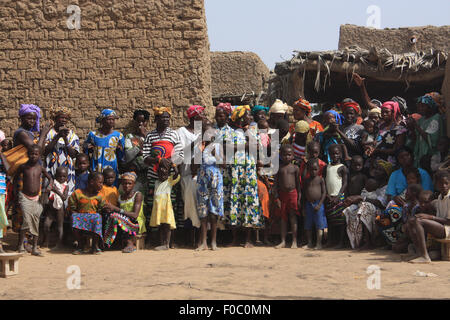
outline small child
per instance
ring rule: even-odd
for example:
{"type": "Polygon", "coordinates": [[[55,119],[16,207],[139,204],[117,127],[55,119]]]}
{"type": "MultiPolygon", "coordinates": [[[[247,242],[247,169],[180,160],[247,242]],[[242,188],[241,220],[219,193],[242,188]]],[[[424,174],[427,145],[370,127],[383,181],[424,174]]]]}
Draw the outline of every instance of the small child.
{"type": "Polygon", "coordinates": [[[326,197],[326,188],[324,179],[319,174],[319,169],[320,171],[318,160],[313,158],[308,161],[307,166],[309,177],[304,182],[304,190],[306,197],[306,216],[305,229],[307,233],[308,243],[307,248],[313,248],[312,230],[313,224],[316,228],[317,242],[315,248],[317,250],[322,249],[322,242],[324,231],[327,227],[327,222],[325,214],[324,204],[323,204],[326,197]]]}
{"type": "Polygon", "coordinates": [[[87,186],[89,173],[89,158],[87,154],[82,153],[78,153],[76,157],[76,169],[75,186],[75,190],[78,189],[84,190],[87,186]]]}
{"type": "Polygon", "coordinates": [[[259,135],[260,133],[261,144],[262,144],[264,148],[268,148],[270,144],[270,137],[268,133],[269,128],[269,124],[267,120],[266,119],[262,119],[258,121],[258,129],[260,130],[264,130],[264,132],[260,132],[259,135]]]}
{"type": "Polygon", "coordinates": [[[348,196],[360,195],[366,183],[367,177],[362,171],[364,166],[364,158],[358,155],[354,155],[352,159],[349,177],[348,190],[348,196]]]}
{"type": "Polygon", "coordinates": [[[294,159],[300,164],[306,157],[306,146],[308,142],[312,139],[309,134],[310,130],[308,122],[304,121],[305,120],[301,120],[296,123],[295,128],[295,132],[293,136],[292,146],[294,150],[294,159]]]}
{"type": "Polygon", "coordinates": [[[284,119],[279,119],[276,124],[276,129],[280,130],[279,131],[279,144],[289,144],[289,140],[287,139],[283,139],[288,136],[289,130],[289,126],[290,126],[288,121],[284,119]]]}
{"type": "Polygon", "coordinates": [[[68,198],[69,187],[68,186],[68,169],[65,167],[58,167],[56,170],[54,184],[49,196],[49,199],[52,203],[45,218],[44,226],[44,230],[46,241],[48,247],[48,243],[50,232],[50,228],[53,222],[56,221],[58,230],[58,241],[54,250],[62,249],[63,231],[63,225],[65,213],[65,202],[68,198]]]}
{"type": "MultiPolygon", "coordinates": [[[[421,184],[421,178],[420,171],[416,168],[411,168],[409,169],[408,169],[404,172],[408,186],[415,184],[421,184]]],[[[388,205],[388,207],[395,204],[396,205],[402,206],[404,204],[402,203],[396,203],[395,200],[391,200],[388,205]]],[[[405,200],[406,196],[407,188],[400,195],[401,199],[405,200]]]]}
{"type": "Polygon", "coordinates": [[[287,231],[287,224],[289,219],[291,226],[293,242],[292,243],[291,248],[297,248],[297,218],[300,214],[301,194],[301,189],[299,173],[299,169],[296,165],[292,164],[294,157],[292,146],[286,144],[281,147],[280,153],[282,162],[278,172],[275,177],[274,190],[274,196],[276,200],[276,205],[280,212],[281,220],[281,243],[274,248],[282,248],[287,247],[285,243],[287,231]]]}
{"type": "Polygon", "coordinates": [[[159,227],[160,229],[162,242],[161,246],[155,248],[155,250],[167,250],[169,249],[171,234],[171,230],[176,229],[175,215],[174,214],[171,198],[171,193],[172,187],[181,179],[176,166],[173,167],[174,172],[172,176],[169,176],[169,171],[170,169],[163,166],[159,166],[158,171],[158,180],[155,184],[155,189],[153,205],[150,222],[150,227],[159,227]]]}
{"type": "Polygon", "coordinates": [[[103,234],[102,225],[102,217],[100,213],[106,205],[106,201],[99,193],[103,186],[104,179],[102,174],[98,172],[89,173],[87,187],[84,189],[76,189],[69,198],[69,207],[72,218],[72,227],[78,246],[73,252],[74,255],[78,255],[84,252],[88,252],[88,249],[86,248],[88,236],[93,236],[91,251],[92,254],[101,254],[101,250],[99,247],[99,242],[102,238],[103,234]]]}
{"type": "MultiPolygon", "coordinates": [[[[319,171],[318,175],[322,177],[323,177],[323,170],[327,165],[326,163],[319,158],[320,154],[320,144],[316,141],[312,141],[307,144],[307,157],[308,161],[313,159],[317,159],[318,161],[319,167],[319,171]]],[[[306,163],[307,162],[303,161],[300,164],[300,168],[301,180],[305,179],[309,177],[309,173],[306,169],[306,163]]]]}
{"type": "Polygon", "coordinates": [[[367,119],[362,123],[364,127],[364,130],[361,135],[361,144],[363,148],[365,156],[370,157],[375,149],[377,144],[377,138],[378,134],[376,129],[376,125],[374,121],[370,119],[367,119]]]}
{"type": "Polygon", "coordinates": [[[24,243],[25,236],[27,231],[32,235],[33,246],[31,254],[37,256],[42,256],[42,254],[37,248],[39,233],[39,226],[40,218],[43,208],[39,200],[41,189],[41,180],[43,174],[49,181],[49,185],[47,188],[46,192],[50,191],[53,185],[53,180],[51,176],[40,163],[39,161],[41,157],[41,148],[37,145],[31,145],[28,149],[28,154],[29,160],[24,164],[20,166],[16,174],[18,176],[22,175],[23,186],[21,191],[18,193],[18,179],[15,179],[14,184],[14,193],[18,195],[17,202],[22,211],[23,217],[23,223],[19,235],[19,241],[18,252],[25,252],[24,243]]]}
{"type": "Polygon", "coordinates": [[[115,171],[111,168],[105,168],[103,171],[104,183],[102,188],[99,194],[106,200],[106,202],[112,205],[117,207],[118,206],[118,202],[119,194],[116,186],[114,185],[116,180],[116,175],[115,171]]]}
{"type": "MultiPolygon", "coordinates": [[[[330,157],[330,163],[327,165],[325,173],[325,178],[327,190],[327,197],[326,212],[328,225],[336,231],[337,241],[337,248],[342,248],[343,244],[345,228],[345,215],[342,213],[345,208],[344,203],[344,198],[347,188],[348,180],[347,182],[348,172],[346,166],[341,163],[342,159],[342,152],[341,146],[337,144],[333,144],[329,148],[328,152],[330,157]]],[[[328,243],[329,246],[332,243],[328,243]]]]}
{"type": "Polygon", "coordinates": [[[202,152],[202,163],[197,173],[197,184],[198,182],[197,194],[198,214],[201,221],[201,234],[200,245],[197,249],[197,251],[207,250],[207,224],[209,220],[211,227],[211,248],[213,251],[218,250],[216,238],[217,234],[217,225],[218,219],[224,215],[223,180],[222,171],[216,163],[220,156],[220,145],[211,141],[214,136],[208,136],[211,131],[212,127],[211,123],[206,123],[204,126],[205,133],[204,134],[207,141],[203,141],[201,146],[202,152]]]}
{"type": "Polygon", "coordinates": [[[0,143],[0,253],[5,253],[2,246],[2,242],[3,236],[7,226],[9,225],[7,215],[7,211],[5,205],[5,199],[7,192],[7,172],[9,168],[9,165],[3,153],[3,147],[0,143]]]}

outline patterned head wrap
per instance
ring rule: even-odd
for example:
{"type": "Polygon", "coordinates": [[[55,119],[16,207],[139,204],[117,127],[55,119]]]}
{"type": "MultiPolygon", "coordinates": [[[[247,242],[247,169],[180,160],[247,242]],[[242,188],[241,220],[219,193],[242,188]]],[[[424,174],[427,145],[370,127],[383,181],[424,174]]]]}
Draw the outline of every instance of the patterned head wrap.
{"type": "Polygon", "coordinates": [[[295,132],[298,133],[306,133],[310,131],[309,123],[303,120],[301,120],[297,122],[295,126],[295,132]]]}
{"type": "Polygon", "coordinates": [[[396,102],[397,102],[399,106],[400,112],[404,115],[408,114],[407,113],[407,109],[408,109],[406,100],[403,98],[399,96],[395,96],[390,100],[396,102]]]}
{"type": "Polygon", "coordinates": [[[39,122],[39,121],[41,117],[41,111],[39,107],[33,104],[21,104],[21,106],[19,110],[19,116],[21,117],[29,113],[35,113],[36,115],[36,122],[32,129],[30,130],[33,132],[39,132],[39,127],[40,129],[39,122]]]}
{"type": "Polygon", "coordinates": [[[308,101],[305,99],[301,98],[294,103],[294,107],[298,107],[304,110],[307,114],[311,113],[312,109],[312,108],[309,101],[308,101]]]}
{"type": "Polygon", "coordinates": [[[335,116],[335,120],[338,125],[342,125],[343,121],[342,120],[342,115],[336,111],[334,110],[330,110],[325,113],[330,113],[334,115],[335,116]]]}
{"type": "Polygon", "coordinates": [[[170,107],[154,107],[153,109],[155,116],[157,116],[161,115],[165,112],[167,112],[171,117],[172,115],[172,111],[170,107]]]}
{"type": "Polygon", "coordinates": [[[5,134],[1,129],[0,131],[0,144],[4,139],[5,141],[6,136],[5,138],[5,134]]]}
{"type": "Polygon", "coordinates": [[[373,99],[372,98],[371,103],[375,105],[379,108],[382,106],[382,102],[376,99],[373,99]]]}
{"type": "Polygon", "coordinates": [[[436,103],[440,112],[441,113],[445,113],[446,109],[445,108],[443,99],[443,95],[442,95],[437,92],[426,93],[427,96],[431,96],[436,103]]]}
{"type": "Polygon", "coordinates": [[[120,179],[125,180],[125,179],[132,180],[134,183],[137,179],[137,177],[136,173],[132,172],[127,172],[123,173],[120,177],[120,179]]]}
{"type": "Polygon", "coordinates": [[[434,93],[425,94],[425,95],[418,98],[417,102],[420,103],[428,105],[432,110],[434,112],[438,112],[441,106],[441,100],[440,95],[436,92],[432,92],[434,93]]]}
{"type": "Polygon", "coordinates": [[[276,100],[272,106],[271,107],[269,111],[269,113],[281,113],[285,114],[288,110],[289,106],[281,101],[282,100],[277,99],[276,100]]]}
{"type": "Polygon", "coordinates": [[[71,112],[69,108],[62,106],[54,106],[50,108],[50,114],[51,118],[55,119],[60,115],[66,115],[70,117],[71,117],[71,112]]]}
{"type": "Polygon", "coordinates": [[[377,107],[375,108],[373,108],[369,110],[368,114],[371,115],[369,114],[374,114],[381,115],[381,108],[377,107]]]}
{"type": "Polygon", "coordinates": [[[249,105],[242,105],[240,106],[236,106],[231,116],[231,120],[234,122],[238,119],[242,118],[244,115],[246,111],[250,111],[251,110],[249,105]]]}
{"type": "Polygon", "coordinates": [[[267,114],[268,114],[270,109],[271,108],[267,107],[261,105],[257,105],[252,108],[252,114],[255,115],[261,111],[264,111],[266,115],[267,114]]]}
{"type": "Polygon", "coordinates": [[[388,177],[391,175],[393,167],[391,163],[387,161],[381,160],[377,160],[377,164],[385,170],[388,177]]]}
{"type": "Polygon", "coordinates": [[[117,115],[115,111],[111,109],[104,109],[100,112],[102,113],[96,118],[96,122],[99,123],[104,119],[110,116],[113,116],[117,118],[117,115]]]}
{"type": "Polygon", "coordinates": [[[202,114],[205,108],[201,106],[197,105],[191,105],[187,111],[187,115],[189,119],[190,119],[198,115],[202,114]]]}
{"type": "Polygon", "coordinates": [[[361,115],[361,109],[358,103],[354,101],[351,101],[343,103],[342,108],[343,113],[345,110],[349,108],[353,108],[355,110],[356,114],[361,115]]]}
{"type": "Polygon", "coordinates": [[[384,103],[383,104],[381,108],[381,109],[386,108],[392,111],[394,116],[394,120],[397,120],[400,115],[400,110],[398,102],[392,101],[388,101],[384,103]]]}
{"type": "Polygon", "coordinates": [[[219,103],[216,108],[216,112],[218,110],[222,110],[228,115],[230,115],[232,112],[232,107],[230,103],[219,103]]]}

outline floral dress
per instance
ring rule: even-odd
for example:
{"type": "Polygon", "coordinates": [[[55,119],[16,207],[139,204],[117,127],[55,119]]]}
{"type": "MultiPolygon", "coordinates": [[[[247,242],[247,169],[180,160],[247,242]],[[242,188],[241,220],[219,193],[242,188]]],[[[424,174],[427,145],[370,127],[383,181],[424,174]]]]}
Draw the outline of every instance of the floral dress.
{"type": "MultiPolygon", "coordinates": [[[[380,128],[379,133],[377,139],[378,144],[377,148],[382,150],[387,149],[392,149],[396,142],[398,136],[407,132],[407,130],[404,126],[395,124],[390,127],[386,128],[380,128]]],[[[396,159],[394,155],[381,155],[377,157],[377,160],[383,160],[387,161],[392,163],[394,167],[397,163],[396,159]]]]}
{"type": "Polygon", "coordinates": [[[82,190],[78,189],[72,193],[69,199],[69,207],[72,214],[72,228],[91,232],[96,233],[102,239],[102,217],[100,212],[106,203],[105,199],[99,194],[92,197],[89,197],[84,194],[82,190]]]}
{"type": "MultiPolygon", "coordinates": [[[[223,186],[224,208],[224,212],[225,216],[229,217],[231,208],[230,205],[230,201],[231,179],[231,166],[227,165],[225,168],[221,168],[223,179],[223,186]]],[[[216,128],[219,130],[218,135],[217,141],[228,143],[233,143],[233,138],[232,138],[234,130],[227,124],[221,128],[216,128]]],[[[224,154],[226,151],[224,149],[224,154]]]]}
{"type": "MultiPolygon", "coordinates": [[[[68,175],[69,197],[75,189],[75,167],[73,159],[68,155],[67,149],[63,138],[60,138],[56,144],[53,150],[47,155],[46,162],[46,170],[54,179],[57,167],[66,167],[68,170],[68,175]]],[[[80,151],[79,143],[79,139],[77,135],[70,129],[68,136],[68,142],[71,147],[78,152],[80,151]]],[[[52,128],[47,135],[45,143],[47,145],[54,139],[57,134],[56,130],[52,128]]]]}
{"type": "MultiPolygon", "coordinates": [[[[257,175],[256,160],[254,156],[246,152],[243,147],[246,142],[246,138],[245,133],[241,130],[233,130],[231,139],[235,145],[241,145],[235,153],[234,161],[231,165],[231,177],[230,200],[230,222],[232,226],[238,226],[256,228],[260,228],[264,226],[264,221],[262,211],[260,207],[257,183],[257,175]]],[[[250,140],[250,145],[256,138],[256,143],[260,145],[259,136],[254,134],[250,129],[247,134],[251,135],[250,140]]]]}
{"type": "Polygon", "coordinates": [[[94,145],[94,149],[91,161],[91,170],[101,172],[105,169],[109,167],[113,169],[116,173],[116,181],[117,183],[118,172],[119,174],[118,165],[118,161],[121,161],[124,157],[124,152],[120,150],[122,150],[124,150],[125,140],[123,134],[119,132],[115,131],[108,135],[104,135],[99,132],[95,131],[91,131],[88,136],[85,142],[85,153],[87,153],[87,144],[91,144],[94,145]],[[117,149],[121,145],[121,149],[117,149]]]}

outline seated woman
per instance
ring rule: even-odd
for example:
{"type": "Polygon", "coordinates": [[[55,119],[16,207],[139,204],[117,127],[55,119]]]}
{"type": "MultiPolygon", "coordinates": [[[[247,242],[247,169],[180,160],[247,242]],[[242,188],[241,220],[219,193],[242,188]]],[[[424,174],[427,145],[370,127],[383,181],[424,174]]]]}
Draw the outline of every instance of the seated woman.
{"type": "MultiPolygon", "coordinates": [[[[103,197],[99,195],[99,193],[103,185],[103,174],[96,172],[89,174],[87,188],[83,190],[79,189],[73,192],[69,200],[69,207],[72,217],[72,226],[75,237],[78,243],[78,248],[72,253],[77,255],[82,253],[82,240],[86,240],[87,236],[93,235],[91,253],[96,254],[101,254],[101,250],[98,245],[99,241],[102,237],[102,218],[100,211],[104,208],[106,203],[103,197]]],[[[84,241],[84,245],[88,242],[84,241]]],[[[83,250],[85,253],[87,250],[83,250]]]]}
{"type": "Polygon", "coordinates": [[[417,257],[409,262],[414,263],[430,263],[431,261],[426,248],[426,234],[430,234],[437,239],[443,239],[450,240],[450,172],[447,170],[441,170],[436,173],[435,178],[437,190],[439,191],[439,196],[435,203],[436,211],[436,216],[422,213],[418,213],[413,217],[408,220],[408,229],[417,252],[417,257]]]}
{"type": "Polygon", "coordinates": [[[121,175],[121,184],[123,193],[119,197],[119,208],[111,204],[106,204],[106,207],[112,212],[109,216],[106,223],[104,239],[105,244],[109,247],[113,244],[118,232],[118,225],[123,232],[126,245],[122,252],[129,253],[136,251],[136,240],[135,238],[136,234],[142,234],[146,232],[145,222],[145,218],[143,210],[143,196],[141,192],[137,191],[133,191],[138,176],[133,172],[127,172],[121,175]]]}

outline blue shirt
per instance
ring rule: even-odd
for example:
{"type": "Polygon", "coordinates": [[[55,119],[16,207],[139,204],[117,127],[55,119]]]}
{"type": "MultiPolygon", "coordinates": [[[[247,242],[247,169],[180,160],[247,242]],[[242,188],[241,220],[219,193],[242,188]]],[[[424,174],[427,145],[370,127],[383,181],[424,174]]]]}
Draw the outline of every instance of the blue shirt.
{"type": "MultiPolygon", "coordinates": [[[[407,181],[405,176],[402,171],[402,169],[398,169],[391,174],[386,192],[386,196],[387,195],[394,197],[402,194],[407,187],[407,181]]],[[[431,178],[427,172],[419,167],[419,171],[421,176],[421,185],[424,190],[434,191],[433,184],[431,178]]]]}
{"type": "Polygon", "coordinates": [[[87,172],[83,174],[76,175],[75,180],[75,190],[79,189],[83,190],[86,189],[88,183],[88,179],[89,173],[87,172]]]}

